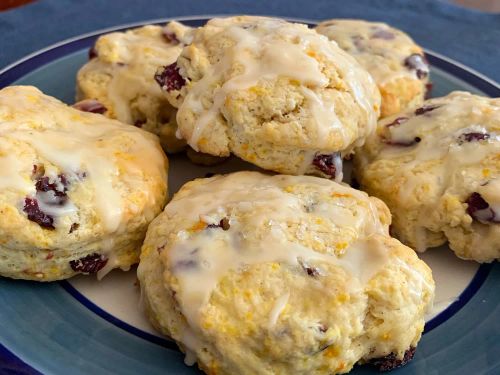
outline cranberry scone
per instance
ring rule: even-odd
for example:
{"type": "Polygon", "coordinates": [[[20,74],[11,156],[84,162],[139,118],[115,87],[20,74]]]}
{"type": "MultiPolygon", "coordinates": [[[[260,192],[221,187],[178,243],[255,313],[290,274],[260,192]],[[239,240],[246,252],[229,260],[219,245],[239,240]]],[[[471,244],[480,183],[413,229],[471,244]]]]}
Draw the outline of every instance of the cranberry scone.
{"type": "Polygon", "coordinates": [[[141,128],[159,136],[163,148],[170,153],[182,150],[186,143],[175,136],[177,125],[175,120],[176,110],[169,104],[155,81],[154,76],[158,67],[167,63],[175,62],[181,51],[184,44],[189,42],[191,29],[177,22],[170,22],[165,26],[149,25],[123,32],[114,32],[101,36],[89,52],[89,61],[77,73],[77,100],[82,101],[78,106],[91,111],[102,113],[109,117],[141,128]]]}
{"type": "Polygon", "coordinates": [[[341,180],[341,155],[349,154],[354,147],[361,145],[369,134],[374,131],[380,107],[380,94],[371,76],[349,55],[326,38],[305,25],[290,23],[280,19],[248,16],[213,19],[194,32],[192,42],[184,47],[176,62],[165,66],[158,74],[158,79],[171,104],[178,108],[177,119],[179,135],[195,150],[218,156],[227,156],[231,153],[262,168],[293,175],[312,174],[341,180]]]}
{"type": "Polygon", "coordinates": [[[141,254],[138,275],[148,316],[155,327],[175,340],[188,357],[208,374],[263,374],[335,374],[348,372],[355,364],[371,363],[383,369],[393,368],[410,360],[424,328],[424,315],[434,297],[434,282],[429,267],[418,258],[415,252],[389,236],[390,212],[382,202],[350,187],[327,179],[310,176],[265,175],[257,172],[239,172],[228,175],[194,180],[184,185],[149,228],[141,254]]]}
{"type": "Polygon", "coordinates": [[[406,111],[381,121],[377,132],[355,156],[355,174],[363,189],[383,200],[389,207],[393,215],[392,233],[402,241],[420,252],[447,242],[459,258],[475,260],[479,262],[489,262],[500,258],[500,99],[483,97],[466,92],[453,92],[446,96],[425,101],[422,107],[406,111]]]}
{"type": "Polygon", "coordinates": [[[381,112],[381,117],[389,116],[411,107],[418,106],[424,101],[424,97],[429,87],[429,67],[422,49],[405,33],[384,23],[350,19],[333,19],[319,24],[316,28],[317,32],[326,36],[331,40],[336,42],[341,48],[350,54],[371,74],[378,86],[382,97],[381,112]]]}
{"type": "Polygon", "coordinates": [[[139,253],[148,225],[163,209],[167,199],[167,160],[155,135],[97,114],[83,112],[68,106],[30,86],[11,86],[0,91],[0,240],[0,276],[45,281],[63,279],[81,273],[87,274],[99,272],[100,277],[113,268],[127,269],[138,261],[139,253]]]}

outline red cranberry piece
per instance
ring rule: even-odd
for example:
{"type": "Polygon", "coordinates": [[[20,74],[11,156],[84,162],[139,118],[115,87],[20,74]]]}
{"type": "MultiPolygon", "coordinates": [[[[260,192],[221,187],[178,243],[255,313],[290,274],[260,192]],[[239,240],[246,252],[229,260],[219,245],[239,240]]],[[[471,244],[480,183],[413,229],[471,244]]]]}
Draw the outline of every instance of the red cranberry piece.
{"type": "Polygon", "coordinates": [[[467,213],[474,219],[482,223],[500,223],[500,215],[495,212],[490,206],[486,200],[477,192],[473,192],[467,199],[465,202],[468,206],[467,209],[467,213]]]}
{"type": "Polygon", "coordinates": [[[53,226],[54,221],[53,217],[44,213],[39,207],[37,199],[26,197],[25,200],[23,210],[27,215],[29,220],[35,222],[43,228],[53,230],[55,229],[54,224],[53,226]]]}
{"type": "Polygon", "coordinates": [[[404,354],[403,359],[397,359],[395,355],[392,353],[385,357],[381,358],[373,359],[369,362],[372,366],[377,367],[379,371],[390,371],[405,365],[413,359],[416,349],[415,347],[410,347],[404,354]]]}
{"type": "Polygon", "coordinates": [[[389,127],[398,126],[407,121],[408,121],[409,118],[407,117],[398,117],[392,122],[386,125],[386,127],[389,127]]]}
{"type": "Polygon", "coordinates": [[[425,87],[426,89],[424,98],[427,99],[431,98],[432,95],[433,83],[430,82],[425,85],[425,87]]]}
{"type": "Polygon", "coordinates": [[[393,140],[389,140],[384,138],[383,141],[386,144],[393,146],[409,147],[421,142],[421,138],[420,137],[416,137],[412,140],[401,140],[397,141],[393,140]]]}
{"type": "Polygon", "coordinates": [[[389,30],[388,30],[381,28],[376,28],[376,30],[371,36],[372,38],[377,39],[392,40],[395,38],[395,34],[389,30]]]}
{"type": "Polygon", "coordinates": [[[337,173],[341,173],[343,171],[337,171],[337,167],[342,166],[342,161],[340,153],[336,152],[331,154],[316,154],[313,160],[312,164],[318,169],[324,173],[332,178],[336,177],[337,173]]]}
{"type": "Polygon", "coordinates": [[[320,269],[316,267],[312,266],[305,262],[301,259],[298,259],[298,262],[302,268],[307,274],[307,275],[312,277],[316,277],[321,275],[320,269]]]}
{"type": "Polygon", "coordinates": [[[70,234],[72,233],[79,228],[80,225],[77,223],[73,223],[70,228],[69,233],[70,234]]]}
{"type": "Polygon", "coordinates": [[[56,182],[52,183],[50,182],[49,177],[42,177],[38,179],[35,185],[37,192],[44,192],[53,191],[55,196],[62,197],[66,197],[67,187],[68,183],[66,177],[62,174],[57,177],[63,186],[63,190],[59,190],[59,187],[56,182]]]}
{"type": "Polygon", "coordinates": [[[422,79],[428,76],[429,72],[429,68],[423,56],[419,54],[413,54],[409,56],[404,60],[404,64],[408,69],[417,71],[416,72],[416,74],[419,79],[422,79]]]}
{"type": "Polygon", "coordinates": [[[86,99],[73,104],[73,106],[72,107],[81,111],[101,114],[105,113],[108,109],[102,104],[98,101],[94,99],[86,99]]]}
{"type": "Polygon", "coordinates": [[[320,275],[318,268],[314,267],[312,267],[304,263],[301,263],[301,265],[304,270],[307,274],[307,275],[312,277],[316,277],[320,275]]]}
{"type": "Polygon", "coordinates": [[[222,218],[218,224],[210,224],[206,227],[209,228],[220,228],[226,231],[230,229],[230,225],[229,220],[228,218],[222,218]]]}
{"type": "Polygon", "coordinates": [[[95,47],[96,46],[93,46],[89,48],[88,52],[88,56],[89,60],[90,60],[97,57],[98,55],[97,51],[95,47]]]}
{"type": "Polygon", "coordinates": [[[134,122],[134,126],[135,126],[139,128],[143,128],[142,127],[147,121],[144,119],[139,119],[134,122]]]}
{"type": "Polygon", "coordinates": [[[167,28],[163,28],[162,33],[163,36],[166,41],[174,45],[178,45],[180,42],[175,33],[173,32],[168,31],[168,29],[167,28]]]}
{"type": "Polygon", "coordinates": [[[175,90],[180,90],[186,83],[184,78],[180,75],[178,65],[175,63],[164,67],[162,71],[158,71],[155,75],[154,78],[159,85],[160,85],[162,89],[168,92],[175,90]]]}
{"type": "Polygon", "coordinates": [[[441,105],[430,105],[428,106],[424,106],[416,109],[414,113],[418,116],[432,111],[436,109],[441,107],[441,105]]]}
{"type": "Polygon", "coordinates": [[[364,43],[364,39],[362,36],[358,35],[354,35],[350,37],[354,45],[358,51],[364,51],[365,49],[364,43]]]}
{"type": "Polygon", "coordinates": [[[465,133],[460,135],[458,139],[459,144],[461,144],[465,142],[472,142],[477,141],[486,140],[490,138],[490,134],[486,133],[472,132],[468,133],[465,133]]]}
{"type": "Polygon", "coordinates": [[[75,272],[79,272],[87,274],[92,274],[97,272],[103,268],[107,263],[108,259],[103,255],[98,254],[94,253],[89,255],[88,255],[77,260],[73,260],[69,262],[70,266],[75,272]]]}

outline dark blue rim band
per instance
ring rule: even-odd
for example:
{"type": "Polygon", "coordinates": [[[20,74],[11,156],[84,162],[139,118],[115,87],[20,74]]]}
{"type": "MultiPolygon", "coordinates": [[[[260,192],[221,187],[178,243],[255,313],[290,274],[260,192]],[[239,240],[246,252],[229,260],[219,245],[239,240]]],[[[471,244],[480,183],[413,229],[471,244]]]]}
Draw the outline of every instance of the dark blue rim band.
{"type": "MultiPolygon", "coordinates": [[[[95,35],[87,36],[69,41],[36,53],[28,59],[23,59],[12,65],[0,74],[0,89],[6,87],[27,74],[40,67],[57,59],[91,46],[99,36],[97,32],[95,35]]],[[[446,60],[428,51],[426,54],[430,64],[447,72],[459,78],[490,96],[495,97],[500,97],[500,87],[476,74],[476,73],[458,65],[452,61],[446,60]]],[[[60,283],[62,287],[82,304],[109,322],[139,337],[172,350],[178,350],[176,345],[171,341],[156,336],[136,328],[116,318],[94,304],[65,281],[60,283]]],[[[461,309],[473,296],[480,288],[486,279],[492,267],[491,265],[481,265],[473,279],[457,300],[427,324],[424,333],[429,332],[447,320],[461,309]]],[[[39,375],[40,373],[22,361],[0,343],[0,373],[8,375],[39,375]]],[[[200,26],[207,20],[200,18],[191,20],[183,20],[183,23],[193,26],[200,26]]],[[[117,31],[131,28],[127,26],[113,29],[117,31]]]]}
{"type": "Polygon", "coordinates": [[[77,289],[66,280],[58,282],[65,291],[66,291],[84,306],[107,321],[124,330],[141,338],[166,348],[173,350],[178,351],[178,347],[173,341],[151,334],[133,326],[121,320],[110,314],[95,304],[77,290],[77,289]]]}
{"type": "MultiPolygon", "coordinates": [[[[177,346],[173,341],[151,334],[133,326],[121,320],[110,314],[92,302],[67,281],[58,282],[62,287],[65,290],[88,309],[114,325],[132,334],[149,341],[172,350],[178,350],[177,346]]],[[[464,306],[468,303],[484,283],[493,265],[491,264],[482,264],[469,284],[455,301],[443,311],[428,322],[425,326],[424,334],[429,332],[443,323],[454,315],[464,306]]]]}

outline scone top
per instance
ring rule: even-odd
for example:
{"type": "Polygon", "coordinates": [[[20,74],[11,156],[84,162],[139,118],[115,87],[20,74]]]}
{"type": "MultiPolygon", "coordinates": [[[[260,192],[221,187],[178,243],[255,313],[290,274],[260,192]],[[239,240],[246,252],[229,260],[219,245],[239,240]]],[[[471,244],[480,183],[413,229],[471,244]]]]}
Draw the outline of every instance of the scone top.
{"type": "Polygon", "coordinates": [[[89,52],[89,60],[77,73],[77,98],[79,106],[89,110],[89,104],[94,105],[93,109],[107,116],[138,127],[158,135],[163,147],[169,152],[176,152],[184,148],[185,142],[174,137],[177,129],[175,118],[176,111],[167,101],[154,79],[155,72],[160,65],[173,63],[182,51],[182,46],[190,41],[190,33],[192,29],[176,22],[171,22],[164,26],[149,25],[123,32],[114,32],[100,36],[89,52]],[[98,108],[96,100],[102,105],[98,108]]]}
{"type": "Polygon", "coordinates": [[[363,143],[365,137],[373,131],[380,106],[380,96],[372,79],[353,58],[322,36],[302,24],[295,24],[272,18],[242,16],[222,19],[213,19],[195,32],[192,43],[184,48],[176,64],[165,67],[162,84],[171,103],[179,109],[177,117],[179,133],[194,149],[215,155],[226,156],[232,152],[246,160],[268,169],[295,174],[305,174],[316,153],[330,154],[336,152],[348,153],[354,145],[363,143]]]}
{"type": "Polygon", "coordinates": [[[328,374],[348,371],[356,362],[395,353],[398,358],[417,343],[423,328],[423,313],[432,300],[434,286],[429,269],[413,252],[388,235],[390,213],[382,202],[354,189],[322,178],[303,176],[269,176],[254,172],[240,172],[234,174],[189,182],[176,194],[163,213],[151,224],[142,252],[138,274],[154,324],[178,341],[183,349],[196,355],[200,366],[208,373],[233,374],[315,373],[328,374]],[[396,318],[394,311],[405,311],[396,318]]]}
{"type": "Polygon", "coordinates": [[[409,77],[417,79],[425,79],[429,74],[429,69],[421,48],[405,33],[384,23],[350,19],[336,19],[320,23],[316,28],[317,32],[326,36],[337,43],[342,49],[353,55],[372,76],[378,84],[382,85],[396,78],[403,77],[409,77]]]}
{"type": "Polygon", "coordinates": [[[393,231],[400,239],[421,251],[442,244],[448,239],[451,247],[460,257],[484,262],[500,258],[500,249],[498,243],[500,229],[500,99],[483,97],[466,92],[456,91],[444,97],[431,99],[425,102],[422,107],[411,109],[380,121],[377,133],[368,139],[363,149],[356,153],[357,177],[366,190],[384,200],[389,206],[394,216],[393,231]]]}
{"type": "Polygon", "coordinates": [[[319,24],[316,28],[317,32],[326,36],[331,40],[336,42],[340,47],[351,55],[371,74],[378,86],[382,95],[381,117],[386,117],[422,103],[429,88],[429,66],[422,49],[405,33],[384,23],[352,19],[333,19],[319,24]]]}
{"type": "Polygon", "coordinates": [[[71,240],[66,234],[79,230],[82,242],[89,238],[119,232],[134,220],[136,214],[145,215],[150,221],[163,204],[166,194],[166,178],[167,162],[154,135],[92,113],[82,112],[67,106],[54,98],[42,94],[38,89],[28,86],[11,86],[0,91],[0,163],[2,171],[0,181],[2,208],[10,218],[1,227],[8,232],[2,234],[7,243],[32,242],[37,246],[56,249],[71,240]],[[30,228],[26,231],[7,231],[7,227],[30,228]],[[29,236],[32,231],[41,234],[34,239],[29,236]]]}

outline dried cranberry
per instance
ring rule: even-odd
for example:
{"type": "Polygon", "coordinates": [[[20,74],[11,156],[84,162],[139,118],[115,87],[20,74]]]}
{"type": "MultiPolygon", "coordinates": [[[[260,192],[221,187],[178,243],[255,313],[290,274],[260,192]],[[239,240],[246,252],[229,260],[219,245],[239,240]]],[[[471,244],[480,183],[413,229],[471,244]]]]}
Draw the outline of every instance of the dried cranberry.
{"type": "Polygon", "coordinates": [[[477,141],[486,140],[490,138],[490,134],[486,133],[473,132],[467,133],[461,134],[458,138],[459,145],[465,142],[470,142],[477,141]]]}
{"type": "Polygon", "coordinates": [[[427,99],[431,98],[432,94],[433,87],[433,83],[430,82],[425,85],[426,90],[425,93],[425,99],[427,99]]]}
{"type": "Polygon", "coordinates": [[[392,122],[386,125],[386,127],[389,127],[398,126],[407,121],[408,121],[409,118],[407,117],[398,117],[392,122]]]}
{"type": "Polygon", "coordinates": [[[381,28],[377,28],[375,32],[371,35],[371,37],[377,39],[392,40],[395,38],[395,34],[389,30],[388,30],[381,28]]]}
{"type": "Polygon", "coordinates": [[[390,371],[405,365],[413,359],[416,349],[415,347],[412,347],[406,351],[404,355],[403,359],[399,359],[392,353],[385,357],[381,358],[373,359],[369,362],[372,366],[377,367],[379,371],[390,371]]]}
{"type": "Polygon", "coordinates": [[[27,215],[29,220],[33,221],[39,225],[43,228],[53,230],[55,229],[54,224],[53,226],[54,221],[53,217],[44,213],[39,207],[37,199],[26,197],[25,200],[23,210],[27,215]]]}
{"type": "Polygon", "coordinates": [[[70,226],[69,234],[73,233],[74,231],[78,229],[80,225],[77,223],[72,223],[71,228],[70,226]]]}
{"type": "Polygon", "coordinates": [[[162,34],[164,38],[167,42],[172,44],[174,45],[178,45],[180,42],[175,33],[168,31],[166,27],[162,30],[162,34]]]}
{"type": "Polygon", "coordinates": [[[322,333],[323,333],[327,332],[328,328],[328,327],[323,324],[321,324],[318,326],[318,330],[322,333]]]}
{"type": "Polygon", "coordinates": [[[305,262],[301,259],[298,259],[298,262],[302,268],[308,275],[308,276],[315,277],[319,276],[320,275],[320,271],[318,268],[311,266],[305,262]]]}
{"type": "Polygon", "coordinates": [[[335,178],[337,174],[343,172],[336,169],[342,165],[342,161],[340,153],[336,152],[331,154],[316,154],[313,160],[312,164],[325,174],[333,178],[335,178]]]}
{"type": "Polygon", "coordinates": [[[60,190],[57,182],[51,183],[49,177],[41,177],[37,180],[35,185],[37,192],[45,192],[52,191],[55,196],[62,197],[66,197],[67,187],[68,183],[66,177],[62,174],[57,176],[64,190],[60,190]]]}
{"type": "Polygon", "coordinates": [[[98,55],[97,51],[95,47],[96,46],[93,46],[89,48],[88,52],[88,56],[89,60],[90,60],[97,57],[98,55]]]}
{"type": "Polygon", "coordinates": [[[186,83],[184,78],[180,75],[178,65],[175,63],[164,67],[163,70],[159,71],[155,74],[154,78],[159,85],[160,85],[162,89],[168,92],[181,89],[186,83]]]}
{"type": "Polygon", "coordinates": [[[429,72],[429,68],[423,56],[419,54],[413,54],[409,56],[404,60],[404,65],[411,70],[415,70],[416,74],[419,79],[422,79],[428,76],[429,72]]]}
{"type": "Polygon", "coordinates": [[[318,269],[314,267],[306,266],[303,265],[304,270],[307,272],[308,276],[315,277],[320,275],[318,274],[320,274],[318,269]]]}
{"type": "Polygon", "coordinates": [[[401,141],[390,140],[383,138],[382,141],[386,144],[393,146],[409,147],[421,142],[421,138],[420,137],[416,137],[412,140],[399,140],[401,141]]]}
{"type": "Polygon", "coordinates": [[[218,224],[210,224],[206,227],[209,228],[221,228],[225,231],[229,230],[230,228],[229,218],[222,218],[218,224]]]}
{"type": "Polygon", "coordinates": [[[147,121],[144,119],[139,119],[134,122],[134,126],[135,126],[139,128],[143,128],[142,127],[147,121]]]}
{"type": "Polygon", "coordinates": [[[468,206],[467,209],[467,213],[474,219],[480,222],[485,223],[500,223],[500,216],[494,209],[490,207],[489,203],[477,192],[473,192],[467,199],[465,202],[468,206]]]}
{"type": "Polygon", "coordinates": [[[73,260],[69,262],[70,266],[75,272],[79,272],[89,274],[95,273],[102,269],[107,263],[108,259],[103,255],[97,254],[98,253],[93,253],[77,260],[73,260]]]}
{"type": "Polygon", "coordinates": [[[74,103],[72,107],[81,111],[101,114],[106,113],[107,109],[103,104],[98,101],[94,99],[87,99],[74,103]]]}
{"type": "Polygon", "coordinates": [[[429,106],[424,106],[416,109],[414,113],[418,116],[432,111],[436,109],[441,107],[441,105],[427,105],[429,106]]]}
{"type": "Polygon", "coordinates": [[[365,50],[364,39],[361,35],[354,35],[350,37],[352,41],[357,50],[361,52],[365,50]]]}

